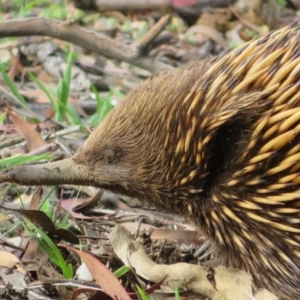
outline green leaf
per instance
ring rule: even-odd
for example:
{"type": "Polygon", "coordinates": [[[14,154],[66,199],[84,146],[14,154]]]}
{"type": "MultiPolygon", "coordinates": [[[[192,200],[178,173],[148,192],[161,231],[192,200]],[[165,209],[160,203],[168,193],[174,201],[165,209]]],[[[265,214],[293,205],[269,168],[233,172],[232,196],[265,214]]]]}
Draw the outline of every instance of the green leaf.
{"type": "Polygon", "coordinates": [[[3,112],[0,116],[0,127],[2,125],[4,120],[6,116],[6,112],[3,112]]]}
{"type": "Polygon", "coordinates": [[[57,119],[61,122],[63,121],[66,114],[68,103],[69,92],[71,81],[71,77],[72,65],[75,58],[76,57],[74,52],[71,52],[68,57],[67,63],[67,67],[63,76],[60,80],[58,84],[57,93],[58,102],[57,119]]]}
{"type": "Polygon", "coordinates": [[[54,186],[53,186],[40,205],[39,209],[44,212],[46,213],[49,218],[53,219],[54,213],[55,204],[48,201],[49,196],[55,191],[56,187],[54,186]]]}
{"type": "Polygon", "coordinates": [[[2,74],[3,78],[5,81],[7,85],[12,93],[17,99],[22,107],[27,107],[27,104],[23,97],[19,92],[18,89],[14,83],[10,78],[7,73],[3,64],[1,62],[0,65],[0,71],[2,74]]]}
{"type": "Polygon", "coordinates": [[[67,107],[66,112],[68,120],[69,121],[71,125],[79,125],[81,124],[81,120],[80,116],[75,108],[72,104],[67,103],[67,107]]]}
{"type": "Polygon", "coordinates": [[[149,300],[149,299],[145,292],[137,285],[136,286],[138,293],[143,300],[149,300]]]}
{"type": "Polygon", "coordinates": [[[19,154],[9,157],[1,159],[0,160],[0,168],[5,168],[14,166],[27,163],[34,162],[41,160],[47,159],[48,160],[54,157],[46,153],[41,155],[31,156],[27,155],[19,154]]]}
{"type": "Polygon", "coordinates": [[[117,269],[114,273],[114,275],[118,278],[119,278],[125,274],[130,270],[130,267],[124,266],[120,267],[122,268],[117,269]]]}
{"type": "Polygon", "coordinates": [[[180,297],[177,285],[175,287],[175,300],[180,300],[180,297]]]}
{"type": "Polygon", "coordinates": [[[36,83],[41,90],[45,93],[49,100],[52,107],[55,111],[56,112],[58,108],[57,109],[57,104],[55,100],[54,99],[54,95],[50,93],[46,87],[30,72],[28,72],[28,74],[31,80],[36,83]]]}
{"type": "Polygon", "coordinates": [[[104,99],[101,99],[101,98],[96,88],[92,85],[91,87],[93,94],[94,92],[96,103],[97,101],[97,108],[95,113],[90,117],[86,120],[83,122],[86,124],[92,124],[93,126],[97,126],[104,118],[106,115],[113,107],[111,103],[111,99],[113,95],[114,95],[119,91],[113,90],[111,90],[104,99]]]}
{"type": "Polygon", "coordinates": [[[48,235],[31,222],[30,226],[41,236],[42,240],[40,240],[41,244],[43,248],[48,254],[52,262],[58,266],[62,270],[63,276],[67,279],[69,279],[73,277],[73,270],[72,265],[66,263],[59,249],[56,245],[48,236],[48,235]]]}

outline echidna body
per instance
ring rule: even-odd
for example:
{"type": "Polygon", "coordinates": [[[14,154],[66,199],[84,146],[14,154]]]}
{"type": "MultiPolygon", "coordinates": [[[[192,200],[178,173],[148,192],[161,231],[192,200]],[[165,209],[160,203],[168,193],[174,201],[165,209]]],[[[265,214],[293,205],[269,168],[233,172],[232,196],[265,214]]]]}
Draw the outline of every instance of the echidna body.
{"type": "MultiPolygon", "coordinates": [[[[61,163],[60,179],[51,178],[51,183],[73,183],[94,185],[123,194],[136,197],[158,208],[187,217],[197,225],[210,239],[217,263],[244,269],[252,273],[256,288],[263,287],[275,293],[282,299],[300,299],[300,22],[276,31],[217,57],[203,62],[195,62],[173,72],[147,80],[130,92],[127,96],[105,119],[91,135],[71,160],[69,169],[65,172],[61,163]]],[[[40,183],[49,183],[49,173],[44,169],[39,175],[40,183]]],[[[9,173],[16,183],[29,183],[17,179],[24,171],[20,170],[9,173]]]]}
{"type": "Polygon", "coordinates": [[[252,273],[257,287],[266,287],[284,299],[300,298],[300,24],[296,23],[288,28],[284,28],[206,62],[189,64],[180,70],[147,80],[129,93],[126,98],[104,121],[90,137],[74,157],[76,163],[89,165],[91,173],[103,176],[100,186],[125,194],[137,196],[141,199],[162,209],[185,216],[195,222],[209,237],[214,245],[218,263],[246,269],[252,273]]]}

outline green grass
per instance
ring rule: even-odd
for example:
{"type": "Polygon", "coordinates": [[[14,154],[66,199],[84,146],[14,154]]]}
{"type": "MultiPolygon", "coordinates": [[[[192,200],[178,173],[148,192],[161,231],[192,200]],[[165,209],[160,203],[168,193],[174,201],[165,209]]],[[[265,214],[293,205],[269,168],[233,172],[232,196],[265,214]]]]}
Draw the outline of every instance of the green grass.
{"type": "Polygon", "coordinates": [[[275,0],[278,5],[282,7],[286,6],[285,5],[285,0],[275,0]]]}
{"type": "Polygon", "coordinates": [[[124,266],[121,267],[115,271],[114,270],[114,275],[118,278],[119,278],[129,272],[127,271],[130,271],[130,267],[124,266]]]}
{"type": "Polygon", "coordinates": [[[97,102],[97,108],[95,113],[91,116],[84,120],[81,119],[80,116],[74,107],[70,104],[68,102],[71,80],[71,71],[72,65],[76,57],[74,53],[70,53],[68,60],[66,72],[60,80],[56,91],[50,90],[45,87],[31,72],[29,75],[30,79],[37,84],[40,89],[45,93],[49,100],[51,105],[55,112],[55,119],[59,122],[63,122],[67,121],[71,125],[77,125],[84,126],[89,124],[93,126],[97,125],[102,121],[105,116],[112,108],[111,100],[114,95],[116,95],[121,98],[125,96],[118,91],[113,89],[102,99],[94,86],[91,86],[91,89],[95,97],[95,101],[97,102]]]}
{"type": "Polygon", "coordinates": [[[177,286],[175,286],[175,300],[180,300],[180,298],[179,291],[177,286]]]}
{"type": "MultiPolygon", "coordinates": [[[[50,259],[54,264],[60,268],[64,277],[64,278],[69,279],[73,278],[74,273],[72,265],[67,263],[66,262],[63,257],[59,249],[53,241],[49,237],[46,233],[39,228],[37,226],[30,222],[30,225],[39,236],[38,241],[43,250],[47,253],[50,259]]],[[[27,230],[32,232],[33,235],[34,233],[31,229],[30,231],[27,227],[27,230]]]]}
{"type": "Polygon", "coordinates": [[[143,290],[142,288],[137,285],[136,284],[136,288],[139,295],[142,300],[149,300],[154,298],[148,296],[143,290]]]}
{"type": "Polygon", "coordinates": [[[111,99],[116,95],[123,99],[124,95],[118,91],[113,89],[102,99],[94,86],[91,86],[92,92],[94,93],[96,104],[97,102],[97,107],[96,112],[85,120],[83,122],[84,126],[89,124],[93,126],[97,126],[104,118],[108,112],[112,109],[111,99]]]}
{"type": "Polygon", "coordinates": [[[23,97],[19,92],[18,88],[17,87],[14,83],[10,78],[7,73],[3,64],[1,62],[0,65],[0,71],[2,75],[5,82],[9,88],[11,92],[16,98],[19,102],[19,103],[23,108],[27,108],[27,103],[23,97]]]}
{"type": "Polygon", "coordinates": [[[0,114],[0,127],[1,127],[6,116],[7,115],[6,112],[4,112],[0,114]]]}
{"type": "Polygon", "coordinates": [[[29,155],[17,154],[13,156],[0,159],[0,170],[3,171],[3,169],[20,165],[27,163],[37,162],[43,160],[48,160],[54,157],[50,155],[46,153],[47,154],[35,155],[31,156],[29,155]]]}
{"type": "MultiPolygon", "coordinates": [[[[49,201],[49,196],[50,198],[51,194],[55,192],[56,187],[55,186],[51,188],[51,189],[48,193],[44,198],[40,205],[39,210],[43,211],[50,219],[53,219],[54,217],[55,211],[55,207],[53,202],[49,201]]],[[[69,215],[67,214],[66,214],[67,216],[69,215]]]]}
{"type": "MultiPolygon", "coordinates": [[[[70,10],[67,3],[66,6],[66,1],[62,0],[58,1],[44,0],[6,0],[8,1],[3,0],[0,4],[5,7],[10,9],[3,13],[9,13],[11,17],[21,18],[25,18],[31,16],[34,8],[36,12],[39,12],[38,17],[44,17],[52,19],[62,20],[69,19],[79,19],[83,16],[84,12],[78,9],[74,9],[70,10]]],[[[4,19],[3,18],[0,11],[0,19],[4,19]]]]}
{"type": "Polygon", "coordinates": [[[65,122],[67,119],[71,125],[77,125],[81,124],[81,120],[80,116],[73,106],[68,103],[69,94],[71,81],[71,75],[72,65],[75,59],[76,55],[72,52],[71,52],[68,57],[66,70],[62,78],[59,80],[58,85],[56,90],[49,90],[30,72],[29,75],[30,79],[37,84],[40,89],[45,93],[49,100],[51,105],[55,112],[55,119],[59,122],[65,122]]]}

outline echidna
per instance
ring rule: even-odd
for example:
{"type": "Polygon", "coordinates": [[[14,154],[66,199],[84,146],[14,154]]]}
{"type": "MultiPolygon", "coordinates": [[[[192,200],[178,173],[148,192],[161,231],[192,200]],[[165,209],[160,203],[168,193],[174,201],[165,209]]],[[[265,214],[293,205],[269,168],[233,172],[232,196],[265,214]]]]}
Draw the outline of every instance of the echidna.
{"type": "Polygon", "coordinates": [[[128,93],[126,99],[113,109],[72,158],[39,166],[23,166],[0,175],[0,182],[10,181],[22,184],[58,184],[62,183],[92,185],[130,196],[134,196],[160,209],[184,216],[194,222],[210,239],[217,263],[250,271],[253,275],[255,288],[264,287],[275,293],[282,299],[300,299],[300,73],[300,21],[290,26],[256,39],[238,48],[204,62],[194,62],[180,69],[145,81],[128,93]]]}

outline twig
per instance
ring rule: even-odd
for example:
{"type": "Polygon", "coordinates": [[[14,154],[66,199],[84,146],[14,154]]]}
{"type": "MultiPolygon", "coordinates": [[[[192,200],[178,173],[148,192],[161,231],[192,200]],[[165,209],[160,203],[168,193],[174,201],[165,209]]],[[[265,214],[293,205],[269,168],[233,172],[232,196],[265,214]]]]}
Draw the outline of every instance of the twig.
{"type": "Polygon", "coordinates": [[[159,259],[164,248],[166,244],[166,239],[164,239],[159,251],[159,252],[156,258],[155,262],[158,263],[159,261],[159,259]]]}
{"type": "MultiPolygon", "coordinates": [[[[0,92],[7,97],[13,100],[16,104],[21,106],[29,113],[30,117],[33,117],[39,120],[40,120],[40,116],[39,116],[34,112],[27,106],[25,105],[16,98],[12,93],[8,91],[4,88],[1,85],[0,88],[0,92]]],[[[8,106],[10,105],[5,101],[6,100],[0,98],[0,102],[2,101],[8,106]]]]}
{"type": "MultiPolygon", "coordinates": [[[[26,19],[19,19],[7,20],[0,22],[0,37],[17,36],[48,36],[62,40],[87,48],[108,58],[122,60],[137,66],[148,70],[153,73],[162,72],[173,69],[173,67],[158,61],[154,61],[152,58],[146,57],[139,57],[140,52],[138,48],[134,47],[134,44],[130,45],[125,45],[100,33],[74,25],[69,22],[63,22],[42,18],[28,18],[26,19]]],[[[159,26],[162,31],[164,27],[160,24],[159,26]]],[[[157,29],[157,34],[159,33],[157,29]]]]}
{"type": "MultiPolygon", "coordinates": [[[[42,135],[42,138],[45,140],[49,140],[54,138],[59,137],[73,133],[78,132],[80,131],[80,127],[81,126],[77,125],[69,128],[58,131],[55,132],[50,134],[51,135],[47,134],[42,135]]],[[[25,143],[24,138],[23,139],[22,137],[22,142],[18,143],[11,144],[11,143],[8,145],[1,145],[0,149],[1,148],[13,145],[16,147],[23,147],[26,145],[26,141],[25,143]]]]}
{"type": "Polygon", "coordinates": [[[173,1],[169,0],[137,0],[110,0],[84,1],[74,0],[76,7],[87,10],[96,7],[100,11],[119,11],[128,10],[132,11],[139,10],[149,10],[147,9],[156,10],[161,10],[171,6],[173,1]]]}
{"type": "Polygon", "coordinates": [[[162,31],[170,21],[170,17],[171,16],[167,15],[163,17],[138,41],[137,42],[133,42],[132,45],[133,45],[138,49],[140,54],[146,51],[149,46],[156,38],[162,31]]]}
{"type": "Polygon", "coordinates": [[[140,231],[141,224],[142,224],[144,220],[144,216],[140,216],[138,219],[138,223],[136,231],[134,235],[134,239],[137,239],[139,235],[140,231]]]}
{"type": "Polygon", "coordinates": [[[238,13],[236,11],[233,7],[233,6],[229,4],[228,6],[233,15],[238,19],[246,26],[257,33],[260,33],[260,30],[258,26],[256,26],[250,22],[245,19],[238,13]]]}

